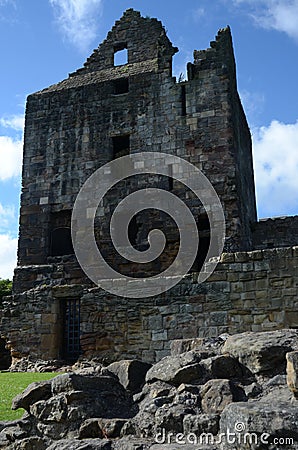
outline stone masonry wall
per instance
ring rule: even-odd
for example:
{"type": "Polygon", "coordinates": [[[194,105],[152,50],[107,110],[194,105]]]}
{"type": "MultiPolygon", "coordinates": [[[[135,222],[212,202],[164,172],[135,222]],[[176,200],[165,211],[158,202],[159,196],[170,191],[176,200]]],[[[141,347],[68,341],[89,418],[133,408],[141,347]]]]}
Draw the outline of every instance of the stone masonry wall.
{"type": "Polygon", "coordinates": [[[227,332],[232,334],[244,331],[263,331],[287,327],[298,328],[298,247],[289,247],[248,252],[228,253],[222,255],[221,261],[208,281],[201,284],[196,283],[196,274],[188,275],[175,287],[160,296],[136,300],[112,296],[98,288],[87,289],[78,285],[49,287],[43,286],[22,294],[15,295],[5,303],[4,308],[0,313],[2,336],[6,338],[14,359],[29,354],[33,357],[45,358],[56,358],[60,356],[62,330],[61,329],[61,305],[67,298],[81,298],[81,346],[83,355],[89,357],[96,356],[108,361],[120,358],[140,358],[146,361],[155,361],[169,353],[170,341],[174,339],[216,336],[227,332]],[[13,319],[14,327],[10,327],[13,319]]]}
{"type": "Polygon", "coordinates": [[[296,245],[298,241],[298,216],[291,216],[287,217],[281,217],[262,219],[254,225],[253,230],[253,234],[254,248],[258,249],[280,247],[284,247],[289,246],[296,245]]]}
{"type": "MultiPolygon", "coordinates": [[[[188,65],[188,81],[178,84],[171,74],[172,55],[177,51],[167,38],[162,24],[155,19],[142,18],[137,11],[128,10],[112,29],[105,40],[87,61],[84,67],[62,82],[29,96],[27,101],[24,146],[24,157],[18,254],[18,267],[14,280],[14,292],[22,292],[36,285],[36,276],[30,273],[29,267],[36,266],[32,271],[37,274],[37,265],[41,267],[40,281],[44,280],[45,268],[52,265],[51,241],[53,229],[60,222],[59,213],[70,220],[62,226],[69,230],[71,212],[79,190],[89,176],[98,168],[115,158],[114,147],[116,137],[129,136],[129,153],[152,151],[177,155],[194,164],[208,177],[218,194],[225,212],[227,233],[227,252],[252,249],[251,224],[256,219],[250,134],[237,92],[235,64],[230,29],[222,29],[206,51],[194,51],[194,61],[188,65]],[[128,50],[128,64],[114,67],[113,53],[125,43],[128,50]],[[115,81],[127,80],[129,90],[122,94],[115,94],[115,81]]],[[[143,187],[156,186],[158,180],[136,179],[118,183],[97,210],[96,234],[99,247],[110,265],[126,274],[138,272],[139,268],[132,266],[113,250],[109,234],[110,219],[116,205],[128,194],[143,187]]],[[[200,230],[200,218],[206,213],[199,202],[174,180],[172,191],[190,207],[200,230]]],[[[142,239],[148,236],[148,223],[151,228],[165,228],[163,218],[152,216],[141,218],[137,244],[143,245],[142,239]]],[[[161,273],[176,251],[177,238],[173,236],[163,262],[159,260],[156,267],[141,267],[147,273],[161,273]]],[[[65,273],[73,272],[72,260],[65,258],[60,261],[62,285],[65,273]]],[[[69,276],[67,282],[88,283],[85,276],[77,272],[77,276],[69,276]]],[[[170,189],[167,177],[158,184],[163,189],[170,189]]],[[[163,230],[165,235],[172,235],[172,225],[163,230]]],[[[49,277],[56,270],[49,268],[49,277]]],[[[53,283],[58,282],[55,274],[53,283]]]]}

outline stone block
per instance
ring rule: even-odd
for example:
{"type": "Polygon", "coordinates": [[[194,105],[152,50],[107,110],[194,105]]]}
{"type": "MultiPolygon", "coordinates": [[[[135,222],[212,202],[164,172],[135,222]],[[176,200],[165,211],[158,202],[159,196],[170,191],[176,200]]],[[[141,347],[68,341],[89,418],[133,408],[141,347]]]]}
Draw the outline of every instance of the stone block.
{"type": "Polygon", "coordinates": [[[290,352],[286,354],[287,364],[287,369],[286,367],[287,375],[287,383],[289,388],[294,394],[297,399],[298,397],[298,351],[293,351],[295,352],[290,352]]]}

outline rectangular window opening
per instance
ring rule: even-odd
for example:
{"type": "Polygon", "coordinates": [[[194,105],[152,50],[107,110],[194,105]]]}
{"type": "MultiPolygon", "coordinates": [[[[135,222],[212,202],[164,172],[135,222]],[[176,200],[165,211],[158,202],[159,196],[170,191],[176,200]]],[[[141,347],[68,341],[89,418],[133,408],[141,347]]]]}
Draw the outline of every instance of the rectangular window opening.
{"type": "Polygon", "coordinates": [[[128,135],[125,135],[121,136],[116,136],[112,138],[113,140],[113,158],[115,159],[120,157],[123,156],[129,155],[130,151],[130,136],[128,135]]]}
{"type": "Polygon", "coordinates": [[[121,44],[117,44],[114,48],[114,66],[119,66],[124,65],[128,63],[128,55],[127,44],[125,43],[119,43],[121,44]]]}
{"type": "Polygon", "coordinates": [[[55,212],[51,213],[50,219],[49,242],[49,255],[54,257],[74,254],[71,235],[71,210],[65,210],[63,211],[55,212]]]}
{"type": "Polygon", "coordinates": [[[117,80],[114,80],[113,84],[114,86],[113,94],[118,95],[126,93],[129,91],[129,83],[128,78],[122,78],[117,80]]]}

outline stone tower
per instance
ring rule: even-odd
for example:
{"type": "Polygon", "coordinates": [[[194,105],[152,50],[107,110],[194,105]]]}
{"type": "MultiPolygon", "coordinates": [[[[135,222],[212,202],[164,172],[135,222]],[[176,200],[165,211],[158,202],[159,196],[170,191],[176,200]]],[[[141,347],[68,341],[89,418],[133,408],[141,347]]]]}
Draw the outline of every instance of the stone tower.
{"type": "MultiPolygon", "coordinates": [[[[252,246],[251,225],[256,222],[256,212],[250,134],[237,91],[235,67],[230,29],[221,30],[209,49],[194,52],[194,62],[187,65],[188,81],[179,83],[172,75],[172,57],[179,50],[172,46],[161,23],[155,19],[142,18],[138,12],[130,9],[117,22],[104,41],[87,60],[83,68],[78,70],[62,82],[29,96],[27,102],[24,149],[23,186],[22,190],[18,264],[14,286],[16,293],[35,286],[48,264],[60,259],[69,283],[83,282],[82,274],[76,267],[75,258],[64,257],[73,253],[70,235],[71,212],[80,187],[98,167],[121,155],[142,151],[160,151],[180,156],[194,164],[205,173],[215,188],[224,207],[227,227],[226,249],[234,250],[249,250],[252,246]],[[127,64],[115,66],[114,59],[117,52],[127,49],[127,64]]],[[[115,189],[104,211],[105,221],[101,220],[101,229],[107,231],[109,214],[123,189],[115,189]]],[[[199,223],[204,230],[204,216],[197,212],[199,223]]]]}
{"type": "MultiPolygon", "coordinates": [[[[76,358],[79,354],[111,358],[139,356],[148,360],[158,359],[169,351],[169,339],[213,335],[227,331],[234,332],[256,326],[252,315],[244,307],[244,299],[256,298],[251,295],[262,277],[268,285],[270,263],[255,265],[250,258],[262,259],[268,256],[253,252],[253,231],[257,226],[250,132],[237,91],[235,65],[230,28],[221,29],[208,50],[194,51],[194,61],[187,66],[187,81],[178,82],[172,74],[172,57],[179,50],[171,44],[161,23],[155,19],[141,17],[140,13],[129,8],[107,35],[106,39],[87,60],[84,66],[59,83],[29,96],[27,100],[24,146],[23,185],[21,203],[18,261],[14,279],[14,294],[7,308],[17,311],[13,330],[9,317],[2,313],[1,332],[8,339],[13,357],[18,358],[29,355],[46,358],[76,358]],[[202,244],[197,263],[188,277],[169,292],[157,297],[144,299],[138,304],[132,299],[119,298],[94,287],[79,266],[73,251],[71,237],[71,213],[80,188],[94,171],[113,159],[142,151],[162,152],[181,157],[198,167],[209,178],[222,203],[226,220],[226,255],[212,279],[200,285],[196,284],[195,271],[201,268],[200,254],[205,255],[208,242],[209,224],[201,205],[191,198],[183,188],[169,177],[153,178],[149,181],[182,197],[192,210],[197,222],[202,244]],[[127,61],[117,64],[119,53],[126,53],[127,61]],[[254,281],[255,273],[259,273],[258,281],[254,281]]],[[[109,263],[121,270],[138,275],[143,272],[150,274],[163,268],[176,249],[177,237],[174,232],[169,240],[166,256],[152,267],[131,266],[113,253],[108,236],[110,217],[118,201],[131,189],[148,186],[148,180],[129,180],[115,186],[99,209],[95,230],[98,244],[109,263]]],[[[146,218],[136,217],[129,230],[131,242],[142,250],[150,227],[165,226],[172,234],[172,223],[166,224],[166,219],[151,212],[146,218]]],[[[258,314],[264,314],[264,303],[254,306],[258,314]]]]}

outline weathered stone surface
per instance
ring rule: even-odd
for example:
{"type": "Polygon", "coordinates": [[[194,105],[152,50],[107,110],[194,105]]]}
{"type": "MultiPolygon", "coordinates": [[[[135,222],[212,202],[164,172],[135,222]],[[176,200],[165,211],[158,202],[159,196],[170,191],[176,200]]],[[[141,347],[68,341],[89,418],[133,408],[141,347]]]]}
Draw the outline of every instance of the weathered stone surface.
{"type": "Polygon", "coordinates": [[[208,378],[239,379],[243,378],[244,372],[244,368],[239,364],[238,360],[232,357],[225,355],[220,355],[212,357],[205,359],[203,359],[200,364],[208,378]]]}
{"type": "Polygon", "coordinates": [[[243,389],[247,398],[250,399],[252,399],[258,397],[262,392],[262,386],[256,382],[253,382],[253,383],[243,386],[243,389]]]}
{"type": "Polygon", "coordinates": [[[258,333],[248,332],[235,335],[228,338],[223,347],[222,352],[227,353],[236,358],[254,374],[263,373],[270,373],[270,375],[284,372],[285,368],[285,357],[287,352],[298,349],[298,330],[281,330],[270,332],[258,333]]]}
{"type": "Polygon", "coordinates": [[[15,397],[12,402],[12,409],[16,410],[17,408],[23,408],[29,412],[29,407],[33,404],[42,399],[46,400],[50,398],[52,394],[51,389],[51,381],[44,381],[42,382],[36,382],[32,383],[20,394],[15,397]]]}
{"type": "MultiPolygon", "coordinates": [[[[7,446],[7,450],[46,450],[48,447],[48,441],[38,436],[33,436],[31,437],[19,440],[18,441],[7,446]]],[[[1,447],[1,442],[0,445],[1,447]]]]}
{"type": "MultiPolygon", "coordinates": [[[[293,438],[293,442],[291,448],[296,448],[298,441],[297,425],[298,421],[298,410],[297,406],[286,403],[279,402],[277,398],[271,402],[235,403],[229,404],[224,410],[221,416],[220,423],[220,432],[226,433],[228,428],[232,433],[241,427],[242,439],[243,433],[256,433],[258,437],[263,434],[268,443],[266,448],[275,448],[268,445],[273,443],[273,437],[282,437],[293,438]]],[[[243,440],[237,447],[239,449],[247,449],[247,444],[243,443],[243,440]]],[[[224,448],[235,448],[233,444],[226,442],[224,448]]]]}
{"type": "Polygon", "coordinates": [[[152,441],[151,439],[149,440],[143,437],[144,438],[135,438],[131,436],[127,437],[125,437],[118,441],[113,442],[113,450],[148,450],[150,449],[152,445],[152,441]]]}
{"type": "Polygon", "coordinates": [[[126,419],[108,419],[96,418],[92,418],[84,421],[80,427],[79,432],[79,439],[94,438],[119,438],[123,427],[127,421],[126,419]]]}
{"type": "Polygon", "coordinates": [[[143,388],[139,398],[137,399],[138,401],[143,399],[145,395],[147,395],[151,398],[153,399],[158,397],[174,395],[174,389],[172,385],[168,383],[161,381],[156,381],[152,383],[151,382],[146,384],[143,388]]]}
{"type": "Polygon", "coordinates": [[[208,356],[207,352],[203,353],[192,351],[173,357],[171,355],[164,358],[156,364],[147,372],[146,381],[149,382],[160,380],[175,385],[181,384],[182,382],[187,383],[198,380],[202,377],[203,371],[199,363],[204,357],[208,356]]]}
{"type": "Polygon", "coordinates": [[[163,405],[163,407],[157,409],[155,416],[155,427],[156,431],[163,430],[163,428],[167,432],[171,432],[175,429],[175,433],[183,433],[183,423],[184,417],[188,414],[194,414],[194,410],[192,406],[188,406],[184,404],[176,404],[174,403],[169,405],[167,404],[163,405]]]}
{"type": "Polygon", "coordinates": [[[214,353],[214,355],[219,354],[224,343],[228,336],[229,335],[224,335],[217,338],[206,338],[184,339],[171,340],[171,356],[176,356],[189,351],[194,350],[204,352],[208,351],[209,355],[212,356],[212,350],[214,353]]]}
{"type": "Polygon", "coordinates": [[[210,414],[220,414],[229,403],[236,401],[243,401],[246,399],[245,392],[239,387],[229,380],[221,380],[210,380],[202,387],[200,392],[202,399],[201,403],[203,412],[210,414]]]}
{"type": "Polygon", "coordinates": [[[289,388],[294,394],[298,399],[298,351],[294,351],[296,352],[291,352],[286,354],[287,364],[287,383],[289,388]]]}
{"type": "Polygon", "coordinates": [[[83,441],[81,440],[70,440],[60,440],[54,443],[48,447],[48,450],[112,450],[111,442],[103,439],[87,439],[83,441]]]}
{"type": "Polygon", "coordinates": [[[144,384],[145,380],[146,374],[152,365],[141,361],[135,360],[124,360],[112,363],[105,369],[108,371],[115,374],[118,378],[123,387],[133,393],[139,392],[142,388],[144,384]]]}
{"type": "Polygon", "coordinates": [[[80,426],[78,438],[80,439],[93,438],[101,438],[105,437],[103,436],[99,422],[100,419],[96,418],[92,418],[85,420],[80,426]]]}
{"type": "Polygon", "coordinates": [[[202,414],[194,415],[188,415],[184,416],[183,423],[183,429],[184,435],[188,435],[193,432],[196,436],[200,436],[203,433],[210,433],[216,436],[219,430],[219,420],[220,416],[217,414],[206,414],[202,414]]]}

